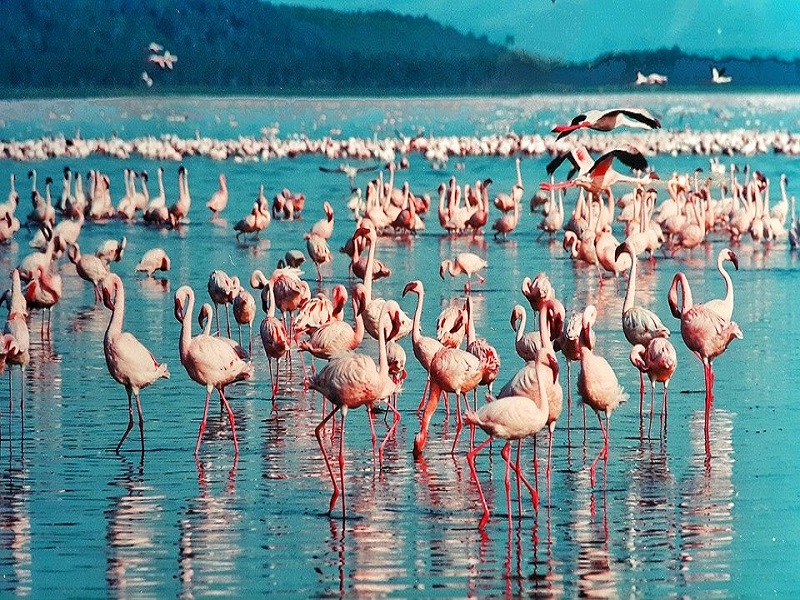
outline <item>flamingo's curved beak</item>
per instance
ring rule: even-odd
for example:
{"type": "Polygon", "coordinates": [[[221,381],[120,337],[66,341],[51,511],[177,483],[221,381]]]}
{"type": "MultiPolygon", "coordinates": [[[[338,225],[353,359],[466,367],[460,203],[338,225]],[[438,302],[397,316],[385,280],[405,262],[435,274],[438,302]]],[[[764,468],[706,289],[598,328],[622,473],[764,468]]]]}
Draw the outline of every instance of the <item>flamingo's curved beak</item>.
{"type": "Polygon", "coordinates": [[[729,257],[731,262],[734,266],[737,271],[738,271],[739,267],[738,258],[736,254],[732,251],[729,251],[729,257]]]}

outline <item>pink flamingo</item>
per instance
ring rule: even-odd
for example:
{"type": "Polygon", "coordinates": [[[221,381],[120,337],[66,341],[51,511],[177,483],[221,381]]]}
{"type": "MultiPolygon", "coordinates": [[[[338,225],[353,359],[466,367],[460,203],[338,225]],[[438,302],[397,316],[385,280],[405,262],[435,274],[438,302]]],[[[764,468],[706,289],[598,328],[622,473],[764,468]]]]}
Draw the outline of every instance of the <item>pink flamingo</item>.
{"type": "Polygon", "coordinates": [[[617,108],[604,110],[590,110],[573,118],[569,125],[556,125],[551,132],[559,134],[556,139],[560,139],[572,132],[584,128],[588,128],[598,131],[610,131],[621,126],[648,129],[657,129],[661,127],[659,120],[646,110],[642,108],[617,108]]]}
{"type": "Polygon", "coordinates": [[[266,280],[265,289],[267,296],[267,301],[262,304],[265,315],[260,326],[260,334],[268,361],[272,386],[273,411],[275,404],[275,398],[278,392],[278,381],[280,370],[280,359],[290,351],[290,340],[284,323],[275,317],[275,300],[272,280],[266,280]],[[272,362],[274,358],[276,365],[274,373],[273,371],[272,362]]]}
{"type": "Polygon", "coordinates": [[[208,292],[214,305],[217,325],[217,333],[219,334],[220,330],[218,305],[223,304],[226,310],[227,328],[227,336],[231,337],[230,318],[230,314],[228,305],[232,303],[235,290],[238,288],[238,279],[229,277],[223,270],[214,270],[210,274],[207,286],[208,292]]]}
{"type": "Polygon", "coordinates": [[[318,283],[322,281],[322,275],[319,267],[323,264],[332,262],[332,253],[325,238],[310,232],[303,235],[306,241],[306,245],[309,256],[316,267],[318,283]]]}
{"type": "Polygon", "coordinates": [[[539,272],[532,281],[529,277],[524,277],[521,287],[522,294],[528,301],[534,313],[534,319],[540,311],[547,301],[555,298],[555,293],[549,278],[545,272],[539,272]]]}
{"type": "MultiPolygon", "coordinates": [[[[491,388],[499,373],[501,362],[496,349],[484,338],[477,338],[472,311],[472,301],[470,296],[467,296],[466,303],[467,337],[467,346],[465,350],[479,359],[482,371],[482,375],[479,385],[486,385],[488,389],[487,393],[487,397],[491,397],[493,393],[491,388]]],[[[473,400],[477,403],[477,397],[473,400]]]]}
{"type": "Polygon", "coordinates": [[[466,334],[467,324],[464,315],[464,309],[458,306],[453,304],[443,309],[437,320],[436,327],[436,337],[439,342],[447,347],[456,348],[460,347],[466,334]]]}
{"type": "Polygon", "coordinates": [[[646,347],[641,344],[634,345],[630,354],[630,362],[643,373],[647,373],[651,383],[651,399],[650,422],[648,430],[649,436],[654,412],[654,402],[656,382],[661,382],[663,386],[662,420],[666,429],[667,401],[667,388],[677,366],[677,358],[675,349],[669,340],[662,338],[653,338],[646,347]]]}
{"type": "Polygon", "coordinates": [[[352,351],[357,349],[364,337],[364,331],[363,312],[365,308],[365,293],[363,284],[358,284],[354,290],[352,300],[355,322],[354,327],[344,321],[333,320],[314,331],[308,339],[299,343],[299,350],[311,353],[314,357],[327,360],[338,354],[352,351]]]}
{"type": "Polygon", "coordinates": [[[238,457],[238,442],[236,433],[234,416],[224,392],[225,387],[235,382],[250,379],[253,375],[253,364],[242,359],[231,345],[218,337],[202,334],[192,338],[191,321],[195,298],[194,292],[190,286],[182,286],[175,293],[175,317],[182,325],[179,346],[180,359],[191,379],[207,388],[207,392],[202,420],[195,449],[195,457],[197,457],[206,425],[210,397],[213,389],[217,389],[222,403],[228,414],[234,441],[235,453],[238,457]]]}
{"type": "Polygon", "coordinates": [[[170,270],[171,266],[171,261],[164,248],[152,248],[145,253],[135,268],[135,272],[146,272],[148,277],[152,277],[155,271],[159,270],[165,272],[170,270]]]}
{"type": "Polygon", "coordinates": [[[117,454],[133,426],[133,409],[131,395],[135,395],[141,441],[141,452],[144,456],[144,423],[139,392],[160,378],[169,378],[170,374],[166,364],[160,364],[147,349],[133,334],[123,331],[125,304],[124,287],[119,276],[112,273],[105,278],[102,284],[103,303],[112,313],[104,338],[104,353],[109,372],[114,379],[125,387],[128,398],[129,420],[126,430],[116,447],[117,454]]]}
{"type": "Polygon", "coordinates": [[[239,286],[233,296],[233,306],[232,310],[238,329],[238,340],[240,347],[242,343],[242,336],[241,329],[242,325],[247,325],[249,329],[249,337],[248,354],[252,354],[252,328],[256,315],[256,306],[254,297],[243,287],[239,286]]]}
{"type": "Polygon", "coordinates": [[[69,259],[76,267],[76,271],[79,276],[93,285],[94,296],[95,302],[101,301],[100,284],[103,280],[110,272],[107,264],[100,259],[93,255],[82,255],[77,241],[69,246],[68,255],[69,259]]]}
{"type": "MultiPolygon", "coordinates": [[[[27,305],[21,289],[21,283],[19,271],[15,268],[11,274],[12,287],[0,297],[0,304],[5,300],[9,313],[2,333],[12,335],[15,340],[16,351],[8,354],[6,359],[8,364],[20,366],[21,374],[21,396],[20,407],[24,408],[25,384],[25,369],[30,360],[30,339],[27,321],[27,305]]],[[[12,398],[12,375],[9,369],[9,397],[12,398]]]]}
{"type": "MultiPolygon", "coordinates": [[[[378,345],[379,351],[378,364],[368,355],[357,353],[342,354],[332,358],[310,381],[310,387],[318,391],[333,405],[333,409],[322,420],[315,429],[315,434],[333,485],[333,491],[329,505],[329,513],[332,512],[340,492],[326,451],[320,433],[325,424],[340,410],[342,414],[338,459],[342,498],[342,517],[346,517],[344,474],[344,443],[346,418],[349,410],[363,406],[367,406],[373,438],[373,449],[375,437],[371,406],[379,400],[389,397],[396,387],[394,382],[389,375],[386,347],[386,324],[387,310],[384,306],[381,312],[378,345]]],[[[396,324],[392,323],[393,330],[396,324]]]]}
{"type": "MultiPolygon", "coordinates": [[[[422,335],[421,330],[421,320],[424,298],[424,286],[420,280],[414,280],[406,285],[403,291],[403,296],[406,296],[409,292],[416,293],[418,298],[412,324],[412,350],[415,357],[426,372],[429,373],[432,360],[438,351],[444,348],[443,344],[434,338],[422,335]]],[[[421,411],[430,385],[430,376],[428,375],[426,381],[425,387],[418,407],[417,412],[421,411]]]]}
{"type": "Polygon", "coordinates": [[[329,202],[325,201],[323,204],[323,209],[326,217],[314,223],[308,233],[319,237],[327,241],[332,235],[334,227],[334,212],[332,207],[329,202]]]}
{"type": "Polygon", "coordinates": [[[487,262],[483,259],[473,253],[465,252],[459,254],[453,259],[447,259],[441,262],[439,272],[440,276],[444,281],[445,273],[449,273],[453,278],[463,274],[467,276],[467,282],[464,287],[465,293],[471,292],[471,280],[474,274],[482,284],[486,280],[478,272],[487,267],[487,262]]]}
{"type": "Polygon", "coordinates": [[[590,480],[593,487],[595,480],[595,465],[601,457],[608,463],[610,414],[620,403],[625,401],[626,396],[610,364],[602,357],[594,353],[595,338],[592,329],[598,312],[594,305],[590,305],[583,311],[580,356],[580,363],[581,367],[578,379],[578,391],[584,403],[594,410],[597,415],[600,427],[604,440],[604,445],[590,466],[590,480]],[[605,413],[606,419],[606,426],[602,423],[601,413],[605,413]]]}
{"type": "Polygon", "coordinates": [[[705,430],[707,447],[709,451],[708,442],[710,411],[713,402],[714,375],[712,363],[714,359],[722,354],[734,338],[743,339],[743,334],[738,324],[725,318],[716,311],[704,304],[694,304],[686,275],[680,272],[674,276],[668,295],[668,302],[673,315],[681,320],[681,335],[686,345],[703,364],[706,394],[705,401],[705,430]],[[679,289],[682,294],[682,302],[679,307],[679,289]]]}
{"type": "MultiPolygon", "coordinates": [[[[51,329],[51,314],[52,308],[60,300],[62,293],[62,280],[60,274],[52,272],[48,269],[39,264],[33,274],[33,277],[24,290],[24,295],[28,308],[33,309],[40,309],[47,311],[47,332],[49,337],[51,329]]],[[[43,337],[45,333],[45,317],[43,312],[41,333],[43,337]]]]}
{"type": "Polygon", "coordinates": [[[523,306],[516,304],[512,310],[510,322],[512,330],[515,332],[515,348],[518,355],[526,362],[534,361],[541,346],[541,337],[539,333],[535,332],[531,332],[525,333],[526,319],[526,312],[523,306]]]}
{"type": "Polygon", "coordinates": [[[549,412],[545,383],[552,375],[554,382],[558,373],[558,363],[551,348],[543,348],[536,362],[536,379],[538,386],[538,393],[535,398],[518,395],[504,397],[486,404],[478,412],[466,411],[465,420],[473,429],[477,425],[490,436],[468,453],[467,458],[473,478],[477,482],[479,494],[484,511],[478,529],[483,529],[488,521],[490,513],[477,473],[475,465],[475,457],[494,437],[507,440],[501,452],[506,463],[505,484],[509,525],[511,527],[510,472],[513,467],[518,479],[522,481],[531,493],[534,507],[538,511],[538,493],[524,477],[520,467],[519,445],[522,439],[534,435],[546,426],[549,412]],[[515,439],[518,443],[516,465],[512,467],[510,456],[510,445],[515,439]]]}
{"type": "Polygon", "coordinates": [[[224,210],[228,203],[229,195],[227,185],[226,177],[222,172],[219,176],[219,189],[214,193],[206,204],[207,208],[211,209],[212,215],[212,219],[216,219],[221,211],[224,210]]]}

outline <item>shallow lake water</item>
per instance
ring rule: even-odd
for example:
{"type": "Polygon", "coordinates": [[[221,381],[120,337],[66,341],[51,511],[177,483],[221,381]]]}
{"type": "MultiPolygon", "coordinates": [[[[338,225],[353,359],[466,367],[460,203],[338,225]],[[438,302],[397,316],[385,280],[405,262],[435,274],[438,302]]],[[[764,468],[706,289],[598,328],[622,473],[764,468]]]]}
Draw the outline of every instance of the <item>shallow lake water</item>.
{"type": "MultiPolygon", "coordinates": [[[[587,467],[603,443],[594,414],[588,414],[585,433],[574,368],[569,428],[566,407],[556,429],[551,480],[545,479],[546,436],[538,437],[540,507],[537,513],[524,493],[520,508],[512,485],[512,525],[508,523],[499,442],[478,457],[478,473],[493,515],[484,532],[477,529],[482,507],[466,459],[468,435],[450,455],[456,421],[437,411],[423,460],[414,461],[410,449],[419,424],[414,414],[426,381],[405,339],[409,374],[398,402],[402,418],[380,469],[372,453],[366,412],[351,411],[346,427],[346,521],[339,506],[328,516],[331,483],[313,432],[323,409],[320,395],[303,391],[298,360],[272,411],[269,372],[257,331],[253,342],[256,379],[229,387],[241,451],[235,459],[229,424],[214,398],[198,462],[193,455],[205,390],[189,379],[178,358],[179,325],[173,315],[173,293],[189,283],[204,302],[209,271],[219,268],[246,281],[256,267],[268,274],[288,249],[305,247],[301,235],[322,215],[321,202],[330,199],[337,214],[331,248],[338,249],[353,230],[345,208],[348,184],[344,176],[320,173],[317,166],[338,163],[307,155],[296,159],[243,164],[187,158],[192,196],[191,223],[177,231],[154,230],[135,223],[86,224],[79,241],[85,253],[106,239],[127,236],[125,256],[111,268],[121,276],[126,290],[125,330],[133,332],[173,374],[143,391],[146,455],[141,461],[135,428],[119,455],[113,450],[127,423],[125,390],[108,375],[101,343],[110,316],[65,258],[60,263],[65,295],[53,311],[51,340],[39,337],[40,314],[31,315],[32,360],[25,374],[25,407],[19,408],[20,375],[13,372],[13,401],[0,383],[0,594],[73,597],[337,596],[349,595],[697,597],[787,596],[800,589],[800,502],[796,485],[798,357],[800,269],[785,242],[766,247],[747,240],[734,247],[739,257],[734,317],[744,332],[717,361],[709,456],[704,446],[702,367],[681,342],[678,321],[670,316],[665,294],[675,272],[686,272],[697,302],[724,295],[714,258],[726,242],[719,238],[687,255],[640,262],[637,301],[654,309],[672,332],[680,363],[670,386],[667,435],[649,434],[638,412],[638,374],[630,364],[620,319],[625,283],[598,282],[595,270],[574,265],[557,242],[537,241],[539,216],[524,211],[517,231],[504,242],[447,238],[432,217],[425,232],[410,240],[380,239],[377,254],[394,272],[375,284],[375,294],[398,298],[408,280],[421,279],[426,289],[423,331],[431,336],[440,308],[462,293],[463,280],[438,279],[438,262],[463,250],[487,258],[486,283],[473,291],[477,330],[499,349],[502,385],[523,365],[515,353],[509,318],[514,303],[527,304],[519,291],[522,278],[546,271],[567,311],[598,305],[597,352],[608,359],[631,398],[611,415],[610,460],[592,488],[587,467]],[[231,227],[250,207],[262,182],[270,197],[284,186],[308,196],[303,220],[272,223],[257,242],[237,244],[231,227]],[[172,271],[148,280],[132,270],[143,253],[158,245],[172,256],[172,271]],[[204,204],[215,189],[219,172],[226,172],[232,197],[221,222],[211,223],[204,204]]],[[[18,102],[0,131],[4,139],[41,135],[47,128],[72,135],[76,126],[103,136],[125,121],[118,113],[143,100],[43,105],[31,114],[18,102]]],[[[156,134],[171,126],[156,115],[181,113],[181,102],[197,107],[182,126],[191,132],[230,114],[265,126],[297,112],[289,105],[245,107],[232,101],[205,106],[189,100],[161,101],[126,127],[156,134]]],[[[492,176],[495,193],[512,187],[514,159],[465,158],[459,170],[434,171],[421,156],[410,156],[410,170],[398,173],[418,193],[431,193],[453,173],[463,182],[492,176]]],[[[474,100],[453,117],[451,104],[405,108],[473,134],[480,119],[490,119],[489,100],[474,100]]],[[[158,162],[93,157],[68,163],[75,170],[101,169],[111,175],[114,202],[121,196],[124,167],[157,171],[158,162]]],[[[27,169],[55,178],[58,196],[63,159],[28,164],[0,161],[0,182],[15,172],[19,190],[28,191],[27,169]]],[[[796,159],[756,154],[747,161],[776,181],[782,171],[793,181],[800,177],[796,159]]],[[[0,249],[0,273],[8,273],[27,252],[31,234],[23,229],[12,243],[0,249]]],[[[657,156],[650,159],[659,173],[707,167],[707,158],[657,156]]],[[[569,116],[576,98],[544,104],[528,118],[539,124],[569,116]]],[[[543,175],[547,157],[524,159],[525,206],[543,175]]],[[[335,283],[349,284],[346,256],[336,253],[320,288],[328,293],[335,283]]],[[[375,108],[353,116],[360,134],[385,117],[375,108]]],[[[727,111],[741,120],[753,111],[753,100],[728,99],[727,111]]],[[[175,199],[178,163],[164,163],[168,203],[175,199]]],[[[792,100],[771,115],[788,128],[798,117],[792,100]]],[[[523,445],[523,467],[532,480],[532,442],[523,445]]],[[[306,278],[316,292],[312,265],[305,264],[306,278]]],[[[306,108],[308,122],[319,122],[319,110],[306,108]]],[[[567,368],[562,359],[560,381],[567,394],[567,368]]],[[[415,297],[398,300],[411,314],[415,297]]],[[[664,107],[675,99],[653,96],[664,107]]]]}

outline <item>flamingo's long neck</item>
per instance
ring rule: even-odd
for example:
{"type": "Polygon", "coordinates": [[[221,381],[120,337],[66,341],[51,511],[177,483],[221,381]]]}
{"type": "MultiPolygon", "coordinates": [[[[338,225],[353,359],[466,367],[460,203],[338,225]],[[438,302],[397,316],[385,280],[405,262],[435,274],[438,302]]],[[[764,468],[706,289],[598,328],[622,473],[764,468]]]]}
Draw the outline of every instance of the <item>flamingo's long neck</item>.
{"type": "Polygon", "coordinates": [[[631,257],[631,266],[628,284],[622,310],[624,313],[633,308],[635,299],[636,283],[637,257],[635,252],[632,248],[629,253],[631,257]]]}
{"type": "Polygon", "coordinates": [[[10,313],[18,313],[24,315],[27,311],[27,306],[25,298],[22,293],[19,272],[15,269],[12,279],[12,287],[10,313]]]}
{"type": "Polygon", "coordinates": [[[272,281],[268,281],[266,285],[267,285],[269,307],[267,315],[270,319],[275,318],[275,300],[274,289],[272,281]]]}
{"type": "Polygon", "coordinates": [[[121,281],[115,278],[114,285],[114,307],[112,312],[112,316],[109,322],[106,335],[112,334],[113,335],[120,334],[122,331],[122,327],[124,318],[125,300],[124,288],[121,281]]]}
{"type": "MultiPolygon", "coordinates": [[[[158,177],[159,195],[161,198],[165,198],[165,192],[163,180],[163,169],[159,167],[158,173],[158,177]]],[[[262,185],[262,189],[263,191],[263,187],[262,185]]]]}
{"type": "Polygon", "coordinates": [[[691,292],[686,275],[679,271],[674,277],[673,281],[668,293],[668,302],[673,315],[679,318],[694,306],[691,292]],[[682,295],[682,301],[679,306],[679,290],[682,295]]]}
{"type": "Polygon", "coordinates": [[[526,320],[527,318],[525,309],[523,308],[522,312],[521,312],[519,320],[519,324],[516,330],[516,334],[515,341],[517,343],[521,342],[522,338],[523,338],[526,325],[526,320]]]}
{"type": "Polygon", "coordinates": [[[720,254],[717,260],[717,269],[724,279],[726,287],[726,294],[724,300],[725,305],[730,309],[731,315],[734,307],[734,293],[733,284],[730,276],[724,267],[724,256],[720,254]]]}
{"type": "Polygon", "coordinates": [[[372,296],[373,268],[377,238],[378,237],[370,235],[369,242],[370,240],[370,245],[364,278],[365,296],[367,304],[371,303],[372,296]]]}
{"type": "Polygon", "coordinates": [[[355,321],[353,347],[358,347],[363,340],[365,330],[363,316],[363,310],[359,311],[358,308],[358,301],[355,296],[352,303],[353,305],[355,321]]]}
{"type": "Polygon", "coordinates": [[[385,335],[384,318],[387,314],[384,303],[384,308],[382,308],[379,319],[378,334],[378,347],[379,351],[378,358],[378,371],[381,382],[389,381],[388,360],[385,335]]]}
{"type": "Polygon", "coordinates": [[[187,355],[192,339],[192,315],[195,301],[193,290],[188,291],[186,301],[186,307],[183,316],[181,334],[179,345],[179,351],[182,362],[187,355]]]}
{"type": "Polygon", "coordinates": [[[469,345],[473,343],[476,338],[476,333],[472,313],[472,306],[471,297],[467,296],[466,304],[467,320],[467,344],[469,345]]]}
{"type": "Polygon", "coordinates": [[[421,330],[421,319],[424,297],[424,289],[418,289],[418,299],[413,319],[412,332],[412,344],[416,346],[420,343],[420,338],[422,337],[421,330]]]}

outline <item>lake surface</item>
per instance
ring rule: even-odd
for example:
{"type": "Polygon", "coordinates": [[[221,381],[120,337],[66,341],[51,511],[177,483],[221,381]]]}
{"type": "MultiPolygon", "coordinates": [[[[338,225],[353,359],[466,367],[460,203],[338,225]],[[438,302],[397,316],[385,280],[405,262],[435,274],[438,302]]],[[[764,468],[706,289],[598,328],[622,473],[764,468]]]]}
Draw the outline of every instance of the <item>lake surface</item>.
{"type": "MultiPolygon", "coordinates": [[[[375,294],[398,298],[408,280],[421,279],[427,291],[422,331],[432,336],[440,308],[462,293],[463,280],[438,279],[438,262],[466,249],[487,257],[490,267],[473,296],[478,332],[496,346],[502,359],[501,385],[521,367],[508,323],[514,303],[527,304],[519,291],[522,278],[546,271],[567,311],[598,305],[597,352],[608,359],[631,398],[612,415],[609,465],[592,488],[587,469],[603,440],[593,414],[584,433],[580,402],[575,391],[568,430],[566,408],[556,430],[550,488],[543,473],[547,438],[538,439],[540,507],[536,514],[523,494],[523,517],[508,525],[499,442],[480,456],[477,470],[493,515],[484,532],[478,530],[481,506],[465,457],[469,445],[464,436],[451,457],[455,420],[437,412],[423,461],[410,455],[425,378],[405,339],[409,374],[398,402],[403,417],[380,470],[372,455],[368,422],[363,410],[349,413],[346,434],[347,521],[326,512],[332,487],[313,431],[323,411],[320,395],[303,391],[298,364],[271,413],[269,371],[257,333],[254,342],[256,378],[229,388],[241,450],[236,461],[227,418],[212,398],[209,426],[196,463],[193,455],[205,390],[189,379],[178,358],[179,325],[173,315],[173,294],[180,285],[191,284],[202,303],[210,270],[219,268],[246,281],[256,267],[268,273],[288,249],[304,247],[301,236],[322,214],[322,200],[331,200],[337,215],[331,248],[339,248],[353,230],[344,205],[348,194],[345,176],[320,173],[317,166],[338,164],[312,155],[292,159],[244,164],[187,158],[192,196],[191,223],[176,232],[117,222],[85,225],[79,241],[84,252],[93,251],[104,239],[128,236],[124,259],[111,267],[125,283],[127,306],[125,329],[134,333],[173,374],[142,392],[147,452],[142,462],[135,429],[118,456],[113,450],[127,423],[125,392],[108,374],[101,345],[110,314],[64,258],[60,262],[65,294],[53,312],[51,341],[39,338],[40,314],[31,315],[32,358],[26,373],[24,421],[19,406],[19,374],[13,373],[13,403],[0,385],[0,595],[80,597],[335,596],[416,596],[789,597],[800,589],[800,496],[796,479],[800,424],[795,411],[800,373],[799,265],[785,242],[766,247],[747,240],[734,248],[739,257],[734,317],[744,332],[715,363],[716,379],[708,457],[704,448],[702,367],[684,346],[665,297],[674,272],[686,272],[697,302],[725,294],[714,260],[726,241],[717,239],[687,255],[640,263],[637,301],[654,309],[672,330],[680,364],[670,386],[667,436],[650,438],[638,412],[638,374],[630,364],[620,321],[623,294],[610,281],[600,286],[594,270],[574,265],[557,242],[537,241],[539,215],[525,214],[508,242],[446,238],[433,217],[424,233],[411,240],[380,239],[377,256],[392,267],[393,277],[375,283],[375,294]],[[272,223],[258,242],[237,245],[231,225],[248,212],[262,182],[269,197],[285,186],[308,196],[304,220],[272,223]],[[143,253],[153,246],[164,246],[174,262],[163,280],[146,280],[132,270],[143,253]],[[227,174],[231,198],[222,223],[211,223],[204,203],[216,189],[219,172],[227,174]]],[[[354,100],[259,100],[131,99],[2,103],[1,139],[57,135],[129,136],[150,134],[257,135],[262,128],[279,127],[280,134],[363,135],[417,127],[470,135],[495,131],[541,132],[597,102],[592,98],[388,100],[368,105],[354,100]]],[[[640,104],[661,115],[664,128],[798,128],[800,96],[643,95],[609,97],[607,105],[640,104]]],[[[422,157],[411,155],[409,170],[397,173],[418,193],[431,193],[453,173],[461,183],[492,176],[495,193],[510,189],[515,177],[513,159],[466,157],[459,170],[434,171],[422,157]]],[[[114,203],[121,198],[124,167],[155,173],[159,162],[93,157],[68,163],[73,170],[101,169],[111,175],[114,203]]],[[[58,198],[63,160],[26,164],[0,161],[0,182],[14,172],[23,198],[18,215],[28,214],[26,170],[53,177],[58,198]]],[[[779,155],[755,155],[746,160],[777,183],[780,172],[800,181],[798,161],[779,155]]],[[[656,156],[650,161],[659,173],[708,167],[707,156],[656,156]]],[[[0,272],[7,273],[27,254],[31,234],[23,230],[0,253],[0,272]]],[[[524,206],[543,177],[548,156],[523,160],[524,206]]],[[[324,272],[323,291],[347,280],[347,258],[337,253],[324,272]]],[[[178,163],[164,163],[168,204],[175,200],[178,163]]],[[[532,480],[532,442],[525,443],[522,464],[532,480]]],[[[563,361],[560,378],[566,396],[567,374],[563,361]]],[[[399,302],[411,314],[414,297],[399,302]]],[[[312,291],[314,266],[305,265],[312,291]]]]}

